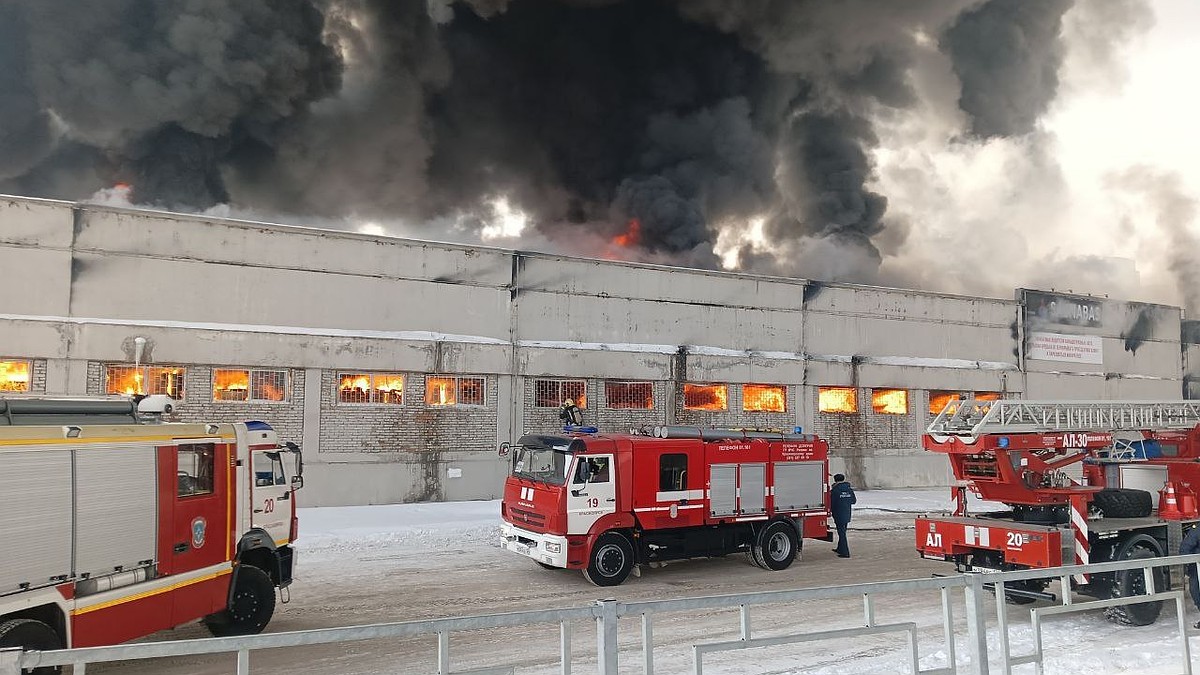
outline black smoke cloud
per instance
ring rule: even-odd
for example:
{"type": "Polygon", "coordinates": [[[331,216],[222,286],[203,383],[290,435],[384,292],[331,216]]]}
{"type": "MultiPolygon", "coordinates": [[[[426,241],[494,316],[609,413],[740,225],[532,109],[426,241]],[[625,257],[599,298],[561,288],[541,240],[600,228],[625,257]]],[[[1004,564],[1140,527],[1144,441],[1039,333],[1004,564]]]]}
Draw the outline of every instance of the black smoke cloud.
{"type": "Polygon", "coordinates": [[[0,7],[0,191],[79,199],[119,181],[132,183],[135,202],[198,210],[222,203],[258,213],[467,224],[492,200],[502,196],[530,215],[542,239],[570,249],[572,242],[607,240],[638,222],[641,230],[627,255],[716,267],[715,242],[720,228],[761,218],[772,251],[744,251],[742,266],[809,276],[868,278],[881,261],[880,242],[902,239],[904,230],[888,223],[886,197],[873,188],[874,119],[919,102],[910,80],[920,50],[940,49],[962,81],[961,109],[975,135],[1000,136],[1029,133],[1055,94],[1063,49],[1058,35],[1069,0],[845,0],[492,0],[408,2],[389,0],[194,0],[184,4],[165,0],[13,0],[0,7]]]}

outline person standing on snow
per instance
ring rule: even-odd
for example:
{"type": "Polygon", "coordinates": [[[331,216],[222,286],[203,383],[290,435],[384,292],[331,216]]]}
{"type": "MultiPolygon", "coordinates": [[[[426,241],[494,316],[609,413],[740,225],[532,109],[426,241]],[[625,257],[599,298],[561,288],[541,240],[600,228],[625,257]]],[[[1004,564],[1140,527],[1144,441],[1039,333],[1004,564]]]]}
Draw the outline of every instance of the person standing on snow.
{"type": "MultiPolygon", "coordinates": [[[[1200,526],[1192,527],[1182,540],[1179,551],[1179,555],[1200,554],[1200,526]]],[[[1191,597],[1195,606],[1200,610],[1200,581],[1197,577],[1196,564],[1187,564],[1185,568],[1189,581],[1189,589],[1191,597]]],[[[1193,626],[1200,630],[1200,620],[1193,626]]]]}
{"type": "Polygon", "coordinates": [[[831,490],[831,508],[838,535],[838,547],[832,550],[841,558],[846,558],[850,557],[847,540],[847,527],[851,519],[852,505],[856,503],[856,497],[852,486],[845,480],[845,476],[839,473],[834,475],[831,490]]]}

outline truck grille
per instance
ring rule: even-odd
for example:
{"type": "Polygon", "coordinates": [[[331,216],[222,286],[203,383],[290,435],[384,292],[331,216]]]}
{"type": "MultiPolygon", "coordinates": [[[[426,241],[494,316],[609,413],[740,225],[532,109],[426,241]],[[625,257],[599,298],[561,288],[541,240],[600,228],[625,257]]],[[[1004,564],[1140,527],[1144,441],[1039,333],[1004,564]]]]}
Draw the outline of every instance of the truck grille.
{"type": "Polygon", "coordinates": [[[546,518],[544,515],[522,509],[514,508],[510,507],[508,510],[514,521],[520,522],[541,527],[545,525],[546,518]]]}

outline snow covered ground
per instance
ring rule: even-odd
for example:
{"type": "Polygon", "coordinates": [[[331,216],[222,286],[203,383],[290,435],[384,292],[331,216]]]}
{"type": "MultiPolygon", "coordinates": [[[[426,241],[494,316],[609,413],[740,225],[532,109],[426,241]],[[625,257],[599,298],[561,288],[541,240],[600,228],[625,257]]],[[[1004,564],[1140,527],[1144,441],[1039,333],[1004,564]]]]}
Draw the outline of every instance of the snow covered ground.
{"type": "MultiPolygon", "coordinates": [[[[499,504],[495,501],[301,509],[299,573],[289,604],[280,606],[269,630],[278,631],[587,605],[601,597],[635,601],[919,578],[952,571],[943,563],[921,560],[913,550],[913,514],[949,511],[953,506],[948,490],[860,491],[851,532],[852,559],[838,560],[824,542],[806,542],[803,559],[784,572],[768,573],[748,565],[741,557],[680,563],[647,571],[616,589],[599,589],[586,583],[577,571],[547,571],[498,547],[499,504]]],[[[1167,607],[1156,625],[1137,629],[1114,625],[1095,612],[1048,620],[1044,633],[1048,673],[1180,673],[1177,626],[1172,607],[1167,607]]],[[[705,659],[705,673],[756,675],[905,673],[907,646],[902,634],[832,642],[809,643],[711,655],[705,659]]],[[[435,673],[436,643],[429,638],[268,651],[252,657],[253,673],[349,674],[435,673]]],[[[450,643],[454,670],[513,665],[518,673],[557,674],[558,630],[551,626],[455,634],[450,643]]],[[[655,621],[656,674],[692,673],[692,644],[738,638],[738,614],[733,610],[662,616],[655,621]]],[[[862,602],[840,600],[765,606],[751,610],[755,637],[862,626],[862,602]]],[[[948,657],[941,626],[940,596],[911,594],[878,597],[875,610],[877,623],[916,622],[922,670],[946,666],[948,657]]],[[[175,674],[202,675],[231,672],[230,658],[200,657],[89,668],[88,673],[175,674]]],[[[573,673],[595,673],[595,628],[584,621],[573,626],[573,673]]],[[[632,619],[620,624],[621,673],[641,673],[640,624],[632,619]]],[[[1009,611],[1013,655],[1029,654],[1034,644],[1025,607],[1009,611]]],[[[954,594],[959,667],[966,665],[967,639],[961,593],[954,594]]],[[[988,598],[992,672],[1001,672],[994,603],[988,598]]],[[[155,640],[204,637],[202,629],[193,626],[159,634],[155,640]]],[[[974,511],[998,507],[973,500],[974,511]]],[[[1013,672],[1034,672],[1032,666],[1019,666],[1013,672]]],[[[1200,651],[1197,635],[1190,638],[1193,650],[1200,651]]],[[[1189,625],[1198,618],[1189,606],[1189,625]]]]}

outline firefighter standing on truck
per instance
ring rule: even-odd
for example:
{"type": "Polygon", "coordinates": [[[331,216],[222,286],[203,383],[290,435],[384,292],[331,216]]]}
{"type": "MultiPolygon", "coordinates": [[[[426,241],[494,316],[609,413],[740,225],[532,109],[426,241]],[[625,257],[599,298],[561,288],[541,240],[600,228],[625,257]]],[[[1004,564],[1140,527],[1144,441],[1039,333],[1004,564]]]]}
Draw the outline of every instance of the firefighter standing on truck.
{"type": "Polygon", "coordinates": [[[852,486],[845,480],[845,476],[839,473],[833,476],[834,483],[831,488],[831,510],[838,536],[838,546],[833,550],[841,559],[850,557],[847,540],[847,527],[851,519],[852,505],[856,503],[856,497],[852,486]]]}

